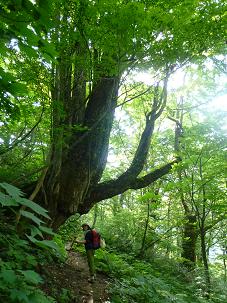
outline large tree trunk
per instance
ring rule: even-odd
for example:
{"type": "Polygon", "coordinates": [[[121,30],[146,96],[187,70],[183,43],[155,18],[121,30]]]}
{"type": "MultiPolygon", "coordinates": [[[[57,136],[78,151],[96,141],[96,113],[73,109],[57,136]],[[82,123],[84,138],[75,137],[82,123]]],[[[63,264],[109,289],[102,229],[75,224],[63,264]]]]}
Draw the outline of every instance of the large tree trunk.
{"type": "Polygon", "coordinates": [[[100,183],[101,178],[106,164],[108,152],[110,134],[114,116],[114,111],[117,104],[117,97],[119,81],[119,77],[102,77],[94,85],[90,95],[86,98],[84,90],[86,88],[84,83],[85,79],[82,72],[77,76],[77,99],[73,94],[67,95],[61,86],[62,81],[71,81],[70,77],[60,75],[66,75],[70,69],[60,66],[60,72],[56,76],[60,77],[60,81],[56,81],[53,97],[54,108],[53,111],[53,133],[52,150],[50,158],[50,164],[39,196],[46,205],[52,219],[52,228],[57,229],[68,217],[77,212],[81,214],[86,213],[98,202],[122,193],[129,189],[139,189],[147,186],[167,173],[171,170],[173,164],[179,161],[179,159],[175,159],[171,162],[164,165],[142,177],[138,177],[144,166],[149,150],[150,143],[154,128],[155,121],[161,113],[166,102],[167,94],[167,77],[164,83],[163,88],[156,91],[151,110],[146,117],[146,125],[137,148],[135,155],[129,168],[121,175],[116,179],[100,183]],[[72,106],[78,108],[78,111],[72,110],[72,106]],[[62,107],[64,110],[62,114],[62,107]]]}
{"type": "Polygon", "coordinates": [[[51,160],[51,164],[44,181],[45,198],[48,202],[48,209],[52,217],[54,227],[61,225],[70,215],[76,212],[80,204],[82,204],[89,188],[100,180],[106,163],[108,153],[109,138],[114,115],[114,110],[116,105],[118,82],[118,78],[104,78],[99,81],[93,91],[90,97],[84,113],[83,124],[84,130],[80,131],[73,129],[73,123],[70,130],[65,128],[70,125],[69,120],[64,122],[62,126],[60,136],[57,128],[58,136],[54,137],[51,160]]]}
{"type": "Polygon", "coordinates": [[[180,159],[176,159],[141,178],[138,177],[142,170],[148,154],[155,121],[161,114],[166,104],[167,96],[167,83],[169,75],[168,70],[163,81],[163,88],[158,85],[155,90],[153,102],[150,112],[146,116],[146,125],[134,157],[130,166],[118,179],[100,183],[101,178],[106,165],[108,152],[110,134],[113,122],[115,109],[117,105],[118,90],[121,76],[127,67],[125,62],[120,65],[119,58],[112,49],[98,49],[87,40],[83,30],[83,24],[88,21],[82,17],[87,8],[88,2],[81,1],[75,12],[74,18],[69,20],[69,12],[70,6],[65,5],[60,18],[57,12],[59,23],[53,35],[53,39],[59,52],[58,63],[53,67],[51,96],[52,100],[52,113],[51,148],[46,175],[38,195],[38,200],[43,202],[44,206],[48,209],[52,220],[52,226],[55,230],[71,215],[77,212],[81,214],[86,213],[98,202],[122,193],[129,189],[137,189],[147,186],[170,171],[172,166],[180,159]]]}

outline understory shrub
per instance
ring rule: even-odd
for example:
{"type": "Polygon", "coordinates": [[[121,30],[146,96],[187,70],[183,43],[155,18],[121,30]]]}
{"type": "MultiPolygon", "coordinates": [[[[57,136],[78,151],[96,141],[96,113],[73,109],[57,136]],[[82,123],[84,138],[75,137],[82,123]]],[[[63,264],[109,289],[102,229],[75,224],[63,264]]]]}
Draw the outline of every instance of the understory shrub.
{"type": "Polygon", "coordinates": [[[39,287],[43,280],[40,274],[41,268],[46,262],[51,260],[52,257],[56,257],[56,253],[60,254],[58,247],[54,241],[46,240],[44,234],[54,236],[53,232],[50,228],[46,227],[43,218],[48,219],[47,211],[34,202],[23,197],[23,193],[17,188],[7,183],[0,183],[0,266],[1,270],[0,275],[0,302],[43,303],[48,303],[57,302],[51,297],[46,295],[39,287]]]}
{"type": "MultiPolygon", "coordinates": [[[[168,303],[172,302],[179,303],[222,303],[227,302],[227,293],[224,289],[224,284],[221,292],[220,286],[219,290],[213,289],[209,301],[204,295],[202,285],[204,282],[204,278],[202,274],[202,270],[198,269],[193,272],[189,272],[175,261],[163,257],[149,262],[135,259],[133,256],[100,250],[96,254],[97,267],[112,277],[113,282],[110,288],[111,298],[111,303],[137,303],[141,302],[152,303],[168,303]]],[[[219,286],[222,284],[219,282],[219,286]]]]}

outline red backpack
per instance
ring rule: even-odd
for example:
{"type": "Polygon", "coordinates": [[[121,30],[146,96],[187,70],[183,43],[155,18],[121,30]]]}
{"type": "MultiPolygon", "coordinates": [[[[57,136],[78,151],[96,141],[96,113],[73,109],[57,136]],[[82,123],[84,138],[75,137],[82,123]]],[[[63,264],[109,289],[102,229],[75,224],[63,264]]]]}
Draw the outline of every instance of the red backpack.
{"type": "Polygon", "coordinates": [[[97,231],[93,229],[92,232],[92,237],[93,249],[95,249],[95,250],[100,248],[100,239],[101,239],[100,235],[97,231]]]}

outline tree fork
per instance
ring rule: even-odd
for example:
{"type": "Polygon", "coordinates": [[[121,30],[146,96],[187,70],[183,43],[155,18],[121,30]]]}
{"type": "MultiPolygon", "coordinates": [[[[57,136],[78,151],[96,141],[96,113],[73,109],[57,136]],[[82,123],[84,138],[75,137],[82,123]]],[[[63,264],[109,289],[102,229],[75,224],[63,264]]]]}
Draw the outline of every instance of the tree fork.
{"type": "MultiPolygon", "coordinates": [[[[114,110],[117,100],[118,78],[103,78],[98,82],[89,98],[84,117],[84,123],[85,131],[71,131],[70,137],[67,141],[68,146],[64,146],[65,142],[60,142],[60,148],[55,151],[59,154],[62,143],[64,152],[61,157],[57,156],[58,162],[60,157],[60,163],[52,163],[44,181],[42,196],[42,200],[47,199],[48,203],[48,209],[53,220],[53,226],[61,224],[71,215],[76,212],[79,204],[82,203],[87,192],[91,185],[98,182],[101,177],[106,164],[110,133],[114,115],[114,110]],[[56,167],[58,168],[59,172],[56,172],[56,167]]],[[[51,158],[54,159],[54,153],[51,158]]]]}

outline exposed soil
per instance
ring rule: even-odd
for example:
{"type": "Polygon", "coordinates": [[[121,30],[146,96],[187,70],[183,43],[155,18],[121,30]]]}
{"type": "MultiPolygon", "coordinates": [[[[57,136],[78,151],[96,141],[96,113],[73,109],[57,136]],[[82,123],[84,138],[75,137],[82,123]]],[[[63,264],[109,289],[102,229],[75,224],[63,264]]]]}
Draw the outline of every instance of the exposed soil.
{"type": "Polygon", "coordinates": [[[86,257],[77,252],[69,251],[68,256],[66,263],[59,267],[59,264],[54,264],[48,265],[45,269],[45,274],[48,278],[43,286],[43,290],[49,295],[53,295],[53,289],[55,292],[55,297],[58,303],[64,302],[60,297],[61,295],[62,297],[63,289],[68,289],[72,295],[71,301],[65,301],[72,303],[106,303],[110,302],[108,296],[107,290],[109,282],[108,277],[103,274],[98,272],[94,283],[88,283],[89,274],[87,262],[86,257]]]}

